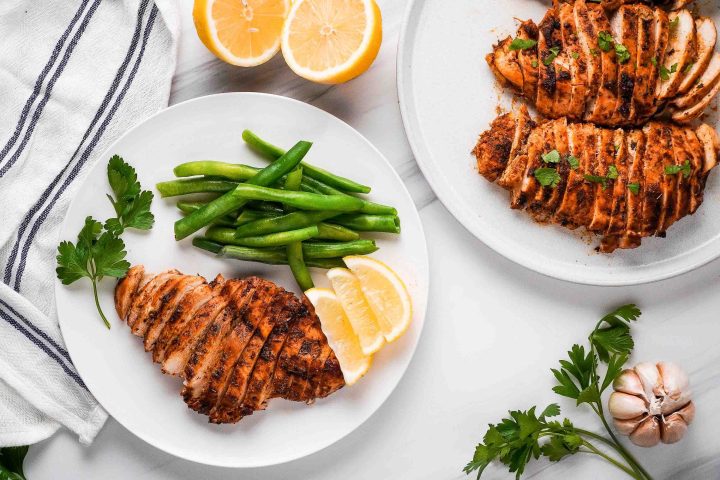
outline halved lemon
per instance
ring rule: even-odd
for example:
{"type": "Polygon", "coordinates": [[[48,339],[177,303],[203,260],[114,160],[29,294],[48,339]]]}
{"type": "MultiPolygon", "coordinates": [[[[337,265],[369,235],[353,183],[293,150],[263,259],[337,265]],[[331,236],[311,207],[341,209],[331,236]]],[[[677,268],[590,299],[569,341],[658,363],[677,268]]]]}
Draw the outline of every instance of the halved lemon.
{"type": "Polygon", "coordinates": [[[374,0],[296,0],[289,13],[282,32],[282,52],[287,63],[296,74],[314,82],[330,84],[342,83],[356,77],[368,69],[378,54],[382,40],[382,20],[380,10],[374,0]]]}
{"type": "Polygon", "coordinates": [[[367,256],[348,256],[343,259],[347,266],[358,279],[363,293],[376,317],[387,342],[392,342],[401,336],[408,328],[412,320],[412,305],[411,298],[403,281],[391,268],[382,262],[367,256]]]}
{"type": "Polygon", "coordinates": [[[194,0],[193,18],[197,32],[204,45],[220,59],[234,65],[246,67],[259,65],[271,59],[280,50],[281,36],[284,21],[290,9],[290,0],[194,0]]]}
{"type": "Polygon", "coordinates": [[[366,355],[370,355],[378,351],[386,341],[376,318],[362,291],[360,283],[353,273],[344,268],[334,268],[328,271],[327,275],[338,298],[359,340],[362,351],[366,355]]]}
{"type": "Polygon", "coordinates": [[[329,344],[338,359],[346,384],[351,385],[357,382],[370,368],[373,358],[364,354],[362,350],[358,339],[336,295],[330,290],[326,289],[312,288],[304,293],[314,306],[321,323],[322,329],[326,336],[329,344]]]}

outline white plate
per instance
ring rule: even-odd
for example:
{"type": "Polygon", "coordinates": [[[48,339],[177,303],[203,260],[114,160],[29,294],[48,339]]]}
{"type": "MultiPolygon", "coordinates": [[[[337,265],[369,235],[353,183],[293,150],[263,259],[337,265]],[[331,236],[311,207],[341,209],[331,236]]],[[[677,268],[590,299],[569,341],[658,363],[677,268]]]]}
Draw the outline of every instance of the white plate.
{"type": "MultiPolygon", "coordinates": [[[[361,425],[387,399],[403,375],[414,353],[423,325],[428,289],[428,262],[425,239],[418,214],[403,183],[382,154],[354,129],[327,113],[312,106],[283,97],[249,93],[236,93],[204,97],[171,107],[137,126],[114,143],[88,175],[67,213],[60,238],[74,240],[87,214],[102,220],[113,215],[111,206],[104,196],[110,190],[106,177],[107,159],[117,153],[137,169],[143,188],[152,188],[156,182],[171,179],[174,165],[204,158],[264,165],[244,144],[239,133],[246,127],[286,148],[303,138],[315,142],[306,160],[374,187],[370,199],[396,206],[403,222],[401,236],[377,235],[380,250],[374,256],[394,266],[408,284],[415,306],[414,322],[406,335],[377,354],[372,370],[361,381],[311,405],[273,399],[266,411],[258,412],[235,425],[211,425],[206,418],[188,409],[180,396],[180,379],[162,374],[138,339],[116,317],[112,297],[113,279],[101,281],[101,304],[113,327],[107,331],[94,308],[90,286],[85,280],[67,288],[56,282],[57,307],[61,329],[74,364],[93,395],[114,418],[143,440],[169,453],[197,462],[228,467],[252,467],[276,464],[305,456],[331,445],[361,425]]],[[[126,232],[123,237],[128,247],[128,259],[133,263],[142,263],[154,273],[173,266],[186,273],[200,273],[209,279],[222,272],[226,277],[256,274],[298,291],[288,268],[217,259],[191,246],[189,239],[177,244],[173,238],[173,223],[178,217],[174,199],[155,199],[152,209],[157,221],[151,233],[126,232]]],[[[323,286],[324,271],[313,270],[314,279],[323,286]]]]}
{"type": "MultiPolygon", "coordinates": [[[[469,231],[497,252],[518,263],[546,275],[578,283],[601,285],[624,285],[644,283],[671,277],[694,269],[720,256],[720,181],[717,174],[711,176],[706,188],[705,203],[693,217],[686,218],[670,229],[667,238],[643,239],[643,245],[635,250],[605,255],[594,252],[594,241],[557,226],[539,226],[525,213],[510,210],[508,192],[488,182],[477,173],[474,157],[470,154],[479,133],[487,129],[501,101],[507,110],[512,96],[500,90],[484,58],[499,38],[515,34],[517,22],[514,17],[540,21],[549,5],[550,1],[524,0],[489,1],[485,0],[414,0],[409,6],[401,36],[398,54],[398,86],[401,109],[407,134],[418,163],[440,200],[469,231]]],[[[720,23],[720,9],[708,2],[700,2],[702,12],[720,23]]]]}

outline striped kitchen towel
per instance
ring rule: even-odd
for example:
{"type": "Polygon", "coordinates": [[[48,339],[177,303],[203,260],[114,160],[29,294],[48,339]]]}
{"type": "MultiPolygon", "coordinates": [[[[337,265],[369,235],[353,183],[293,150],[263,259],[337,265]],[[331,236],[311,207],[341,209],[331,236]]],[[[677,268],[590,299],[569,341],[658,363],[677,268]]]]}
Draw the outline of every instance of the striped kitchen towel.
{"type": "Polygon", "coordinates": [[[175,62],[179,22],[176,0],[59,0],[51,2],[32,0],[3,0],[0,4],[0,226],[0,428],[0,446],[28,444],[50,437],[61,425],[76,433],[83,444],[91,443],[107,417],[77,373],[66,350],[57,323],[53,291],[58,228],[75,191],[82,180],[103,151],[123,132],[167,105],[175,62]]]}

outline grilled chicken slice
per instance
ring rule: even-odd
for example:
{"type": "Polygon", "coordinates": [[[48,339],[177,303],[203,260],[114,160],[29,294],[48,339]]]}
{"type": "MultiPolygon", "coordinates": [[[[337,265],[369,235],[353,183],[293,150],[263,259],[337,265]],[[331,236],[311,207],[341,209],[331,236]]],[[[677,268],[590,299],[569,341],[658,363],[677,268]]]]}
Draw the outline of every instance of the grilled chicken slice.
{"type": "Polygon", "coordinates": [[[146,348],[152,351],[154,361],[162,363],[163,372],[177,375],[184,379],[182,394],[189,407],[210,417],[210,421],[216,423],[234,423],[257,410],[264,410],[271,398],[279,397],[308,403],[330,394],[344,386],[344,379],[337,360],[322,331],[319,320],[307,299],[301,300],[269,281],[256,277],[226,280],[221,275],[208,284],[201,276],[184,275],[174,269],[157,275],[146,275],[143,266],[134,266],[117,285],[115,295],[116,309],[121,318],[132,321],[138,333],[144,332],[146,348]]]}
{"type": "Polygon", "coordinates": [[[660,64],[669,71],[668,78],[659,78],[656,91],[657,98],[661,101],[675,97],[679,90],[688,66],[695,57],[695,41],[696,31],[695,22],[690,12],[686,10],[670,13],[670,37],[668,47],[660,64]]]}
{"type": "Polygon", "coordinates": [[[717,29],[713,21],[706,17],[696,19],[696,54],[690,65],[683,72],[683,80],[679,88],[679,92],[684,93],[689,91],[707,68],[713,56],[717,40],[717,29]]]}
{"type": "Polygon", "coordinates": [[[541,115],[549,119],[565,117],[575,121],[588,121],[604,126],[641,126],[671,105],[675,120],[687,122],[701,115],[720,89],[715,87],[715,66],[711,61],[718,31],[708,18],[694,19],[690,11],[683,9],[667,13],[664,9],[635,2],[622,2],[610,11],[597,3],[578,0],[573,2],[556,2],[537,27],[529,19],[520,25],[516,38],[537,40],[537,44],[525,49],[511,50],[513,39],[509,37],[497,44],[487,60],[497,77],[534,104],[541,115]]]}
{"type": "MultiPolygon", "coordinates": [[[[618,248],[636,248],[643,237],[664,235],[672,225],[688,214],[694,213],[702,202],[704,186],[710,170],[716,166],[720,143],[714,130],[706,125],[693,128],[662,122],[650,122],[642,129],[608,129],[585,123],[571,123],[564,118],[543,123],[519,135],[527,140],[527,153],[519,149],[515,155],[526,165],[521,178],[500,185],[513,193],[513,208],[522,208],[539,221],[556,223],[572,229],[581,227],[603,236],[599,250],[609,253],[618,248]],[[538,168],[553,168],[559,180],[553,184],[539,183],[538,168]],[[557,164],[544,161],[543,156],[553,151],[558,150],[560,160],[557,164]]],[[[509,143],[519,132],[509,132],[505,125],[532,124],[525,109],[506,116],[500,126],[493,125],[489,131],[480,136],[479,142],[499,143],[497,136],[507,136],[509,143]]],[[[479,146],[474,151],[487,157],[477,157],[478,164],[499,161],[514,169],[517,176],[516,158],[495,158],[491,149],[479,146]]],[[[499,154],[509,156],[509,148],[499,154]]],[[[505,173],[491,178],[505,178],[505,173]]]]}
{"type": "MultiPolygon", "coordinates": [[[[656,5],[669,10],[679,10],[692,3],[695,0],[599,0],[598,3],[605,9],[611,11],[617,10],[617,9],[626,4],[633,4],[641,2],[651,5],[656,5]]],[[[573,0],[561,0],[569,3],[573,3],[573,0]]],[[[576,2],[581,0],[574,0],[576,2]]]]}

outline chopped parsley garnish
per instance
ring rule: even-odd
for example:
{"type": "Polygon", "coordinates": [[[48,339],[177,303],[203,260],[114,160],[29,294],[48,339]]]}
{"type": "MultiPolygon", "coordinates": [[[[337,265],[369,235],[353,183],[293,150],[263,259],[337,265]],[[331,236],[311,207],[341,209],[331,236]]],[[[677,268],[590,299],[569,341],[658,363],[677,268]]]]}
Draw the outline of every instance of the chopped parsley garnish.
{"type": "Polygon", "coordinates": [[[666,175],[675,175],[682,172],[684,178],[688,178],[691,174],[692,170],[689,160],[687,160],[681,165],[671,165],[665,166],[664,171],[666,175]]]}
{"type": "Polygon", "coordinates": [[[683,73],[686,74],[690,73],[694,66],[695,65],[694,62],[690,62],[683,70],[683,73]]]}
{"type": "Polygon", "coordinates": [[[614,165],[610,165],[608,171],[607,178],[611,180],[614,180],[618,178],[619,174],[619,173],[616,166],[614,165]]]}
{"type": "Polygon", "coordinates": [[[580,54],[576,52],[572,52],[571,54],[572,58],[576,60],[580,58],[580,54]]]}
{"type": "Polygon", "coordinates": [[[669,69],[663,65],[660,66],[660,71],[659,69],[661,79],[665,81],[667,81],[670,79],[670,75],[676,73],[677,71],[678,65],[679,64],[675,63],[669,69]]]}
{"type": "Polygon", "coordinates": [[[553,63],[554,60],[556,59],[560,52],[560,47],[556,47],[549,48],[549,53],[545,58],[543,61],[544,65],[548,66],[553,63]]]}
{"type": "Polygon", "coordinates": [[[635,182],[627,185],[628,189],[635,195],[638,195],[640,190],[640,184],[636,182],[635,182]]]}
{"type": "Polygon", "coordinates": [[[532,60],[531,65],[533,68],[537,68],[538,66],[539,65],[537,60],[532,60]]]}
{"type": "Polygon", "coordinates": [[[524,50],[530,49],[536,46],[537,42],[536,40],[519,38],[515,38],[511,43],[509,48],[511,51],[524,50]]]}
{"type": "Polygon", "coordinates": [[[622,63],[620,64],[625,63],[629,61],[631,56],[629,51],[628,50],[624,45],[620,44],[615,44],[615,52],[619,62],[622,63]]]}
{"type": "Polygon", "coordinates": [[[658,61],[656,57],[652,57],[650,60],[652,64],[656,67],[658,66],[658,61]]]}
{"type": "Polygon", "coordinates": [[[571,168],[571,169],[575,170],[575,169],[579,168],[579,161],[576,157],[572,155],[568,155],[567,160],[571,168]]]}
{"type": "Polygon", "coordinates": [[[670,20],[669,26],[670,30],[672,30],[676,29],[679,25],[680,19],[679,14],[676,18],[671,21],[670,20]]]}
{"type": "Polygon", "coordinates": [[[552,168],[539,168],[534,171],[534,175],[538,182],[544,187],[556,188],[561,178],[559,174],[556,169],[552,168]]]}
{"type": "Polygon", "coordinates": [[[553,150],[545,154],[541,155],[542,160],[546,163],[552,163],[556,164],[560,162],[561,157],[559,152],[557,150],[553,150]]]}
{"type": "Polygon", "coordinates": [[[604,191],[607,187],[608,183],[608,179],[607,177],[595,175],[585,174],[584,177],[585,180],[593,183],[597,183],[602,184],[602,188],[604,191]]]}
{"type": "Polygon", "coordinates": [[[600,49],[608,53],[612,48],[614,44],[614,40],[611,34],[602,30],[598,35],[598,45],[600,49]]]}

